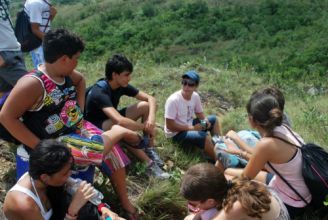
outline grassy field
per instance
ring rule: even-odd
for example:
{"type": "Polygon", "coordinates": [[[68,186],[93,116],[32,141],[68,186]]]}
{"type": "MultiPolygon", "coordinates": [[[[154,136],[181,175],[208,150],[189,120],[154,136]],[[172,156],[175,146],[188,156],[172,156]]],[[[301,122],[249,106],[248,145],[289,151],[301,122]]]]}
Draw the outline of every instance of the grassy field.
{"type": "MultiPolygon", "coordinates": [[[[109,56],[116,52],[124,52],[132,61],[135,66],[131,84],[157,98],[158,108],[156,120],[159,126],[156,141],[160,154],[166,162],[166,169],[172,176],[171,180],[161,181],[146,178],[144,165],[136,161],[129,167],[128,181],[130,197],[140,209],[145,212],[144,220],[181,220],[186,214],[186,202],[179,194],[180,177],[189,166],[204,160],[199,151],[183,152],[170,141],[165,138],[162,128],[164,121],[164,104],[167,97],[181,87],[180,82],[181,76],[186,70],[195,69],[200,73],[201,79],[199,90],[204,106],[206,114],[218,114],[223,131],[248,129],[245,106],[250,94],[255,90],[270,85],[276,85],[284,92],[286,100],[286,111],[292,119],[293,128],[308,142],[314,142],[328,149],[328,107],[327,40],[327,15],[328,1],[290,0],[250,0],[246,1],[216,0],[156,0],[152,1],[146,0],[79,0],[53,0],[57,4],[58,12],[53,27],[64,27],[77,33],[83,37],[87,46],[77,69],[85,75],[89,86],[104,75],[105,63],[109,56]],[[308,93],[310,89],[318,91],[313,94],[308,93]]],[[[120,205],[106,178],[99,174],[96,184],[106,194],[106,198],[114,209],[120,214],[120,205]]],[[[311,220],[324,218],[319,214],[310,211],[302,218],[311,220]]],[[[21,7],[21,1],[14,0],[12,15],[21,7]]],[[[133,103],[133,99],[122,98],[121,107],[133,103]]],[[[27,55],[26,63],[31,70],[31,60],[27,55]]]]}
{"type": "MultiPolygon", "coordinates": [[[[176,67],[157,65],[142,59],[134,60],[135,70],[132,75],[131,83],[142,90],[155,96],[158,102],[157,121],[159,125],[156,141],[161,156],[166,162],[166,170],[172,174],[172,178],[167,181],[159,181],[155,179],[148,179],[144,172],[144,168],[137,160],[129,169],[128,181],[130,197],[145,214],[144,219],[182,219],[186,214],[186,203],[178,193],[181,176],[188,167],[201,161],[205,161],[201,156],[201,152],[196,150],[188,153],[182,151],[170,141],[165,138],[162,128],[164,121],[164,106],[166,98],[181,87],[180,82],[182,73],[190,69],[195,69],[200,72],[201,80],[199,90],[205,109],[206,114],[217,114],[220,118],[222,129],[225,133],[230,129],[240,130],[249,128],[246,116],[245,104],[251,93],[255,90],[272,84],[255,73],[246,69],[232,70],[225,70],[213,65],[189,62],[176,67]]],[[[322,146],[328,146],[327,132],[328,126],[327,101],[328,96],[327,92],[312,96],[301,90],[285,87],[284,91],[286,98],[286,111],[290,115],[294,129],[302,135],[306,141],[318,143],[322,146]]],[[[81,62],[78,69],[85,74],[88,84],[103,76],[105,57],[94,63],[81,62]]],[[[102,189],[107,192],[110,203],[120,210],[114,195],[110,188],[99,178],[99,184],[102,189]]],[[[123,98],[120,105],[125,106],[133,102],[132,98],[123,98]]],[[[318,215],[312,214],[306,219],[319,219],[318,215]]]]}

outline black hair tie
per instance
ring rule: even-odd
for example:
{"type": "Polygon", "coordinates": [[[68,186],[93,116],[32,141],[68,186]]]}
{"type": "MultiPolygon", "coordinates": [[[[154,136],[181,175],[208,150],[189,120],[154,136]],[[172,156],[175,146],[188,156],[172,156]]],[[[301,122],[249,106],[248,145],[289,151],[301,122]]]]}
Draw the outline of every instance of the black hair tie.
{"type": "Polygon", "coordinates": [[[233,184],[234,183],[230,180],[227,180],[227,188],[228,190],[232,188],[233,184]]]}

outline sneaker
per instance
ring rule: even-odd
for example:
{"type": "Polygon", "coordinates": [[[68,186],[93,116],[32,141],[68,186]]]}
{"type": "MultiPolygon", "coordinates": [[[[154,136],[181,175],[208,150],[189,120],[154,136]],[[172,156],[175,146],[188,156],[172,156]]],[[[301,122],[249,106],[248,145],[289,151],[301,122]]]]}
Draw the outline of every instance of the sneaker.
{"type": "Polygon", "coordinates": [[[159,167],[164,167],[165,164],[164,163],[159,156],[154,147],[147,147],[146,149],[145,147],[145,152],[149,158],[155,162],[159,167]]]}
{"type": "Polygon", "coordinates": [[[237,156],[235,155],[230,154],[224,151],[225,147],[226,148],[225,144],[221,144],[217,143],[214,148],[215,154],[218,160],[221,162],[225,169],[231,167],[235,167],[239,164],[239,160],[237,156]]]}
{"type": "Polygon", "coordinates": [[[147,169],[146,173],[150,176],[153,176],[160,179],[168,179],[170,177],[170,173],[169,175],[168,173],[163,171],[155,162],[152,162],[147,168],[147,169]]]}
{"type": "Polygon", "coordinates": [[[213,136],[212,137],[212,142],[215,146],[217,143],[224,143],[224,137],[223,136],[219,136],[215,135],[213,136]]]}

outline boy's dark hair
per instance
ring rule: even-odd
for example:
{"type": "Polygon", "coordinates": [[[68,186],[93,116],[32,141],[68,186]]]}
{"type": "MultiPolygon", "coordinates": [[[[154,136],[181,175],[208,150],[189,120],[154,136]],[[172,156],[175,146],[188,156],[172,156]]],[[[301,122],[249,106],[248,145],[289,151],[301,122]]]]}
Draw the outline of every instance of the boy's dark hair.
{"type": "Polygon", "coordinates": [[[105,71],[105,75],[107,80],[112,80],[112,76],[113,72],[119,74],[125,71],[127,71],[131,73],[133,72],[133,66],[131,62],[123,55],[119,54],[117,54],[115,55],[107,61],[105,71]]]}
{"type": "Polygon", "coordinates": [[[42,174],[52,175],[56,173],[62,169],[69,161],[72,157],[70,149],[64,144],[54,140],[44,140],[39,143],[34,150],[30,151],[29,168],[29,175],[34,179],[39,179],[42,174]]]}
{"type": "Polygon", "coordinates": [[[74,34],[64,29],[55,29],[57,30],[52,30],[45,34],[43,41],[43,48],[45,61],[49,63],[53,63],[61,57],[65,55],[69,56],[68,57],[72,58],[72,56],[79,52],[83,52],[84,48],[84,44],[81,38],[74,34]]]}

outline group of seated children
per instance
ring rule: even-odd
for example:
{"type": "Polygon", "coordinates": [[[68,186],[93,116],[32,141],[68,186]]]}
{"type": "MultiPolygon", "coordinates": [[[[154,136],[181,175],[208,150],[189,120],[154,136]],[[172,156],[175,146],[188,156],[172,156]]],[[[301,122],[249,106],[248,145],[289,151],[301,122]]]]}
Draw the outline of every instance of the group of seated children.
{"type": "Polygon", "coordinates": [[[182,195],[188,200],[190,209],[193,213],[185,219],[259,219],[292,219],[303,214],[307,205],[311,202],[312,197],[302,175],[302,153],[296,146],[300,147],[304,140],[290,128],[290,122],[284,111],[284,98],[282,94],[277,88],[270,87],[253,92],[246,106],[250,126],[258,132],[258,139],[252,147],[234,131],[230,131],[226,134],[226,138],[212,139],[215,144],[214,150],[217,161],[216,169],[211,165],[196,165],[188,170],[182,183],[181,190],[182,195]],[[230,168],[232,165],[229,156],[237,156],[245,161],[240,168],[230,168]],[[288,186],[286,180],[294,189],[288,186]],[[268,188],[263,184],[268,184],[268,188]]]}
{"type": "MultiPolygon", "coordinates": [[[[146,164],[149,175],[164,179],[171,176],[162,170],[164,163],[157,154],[155,147],[155,125],[156,101],[154,97],[141,91],[129,84],[133,67],[130,61],[123,55],[114,55],[106,64],[105,77],[86,90],[85,78],[75,69],[79,58],[84,49],[84,44],[79,37],[63,29],[47,32],[43,41],[45,63],[20,79],[11,92],[0,113],[0,121],[13,137],[23,144],[30,154],[30,163],[29,172],[23,176],[7,195],[4,208],[7,219],[50,219],[50,216],[58,216],[51,219],[77,219],[82,217],[79,211],[93,194],[93,189],[91,185],[83,183],[70,201],[66,206],[57,206],[58,196],[65,193],[64,187],[72,165],[95,165],[110,179],[113,187],[117,193],[126,217],[131,220],[139,219],[139,212],[132,204],[127,195],[125,166],[129,164],[129,159],[118,143],[123,144],[129,151],[146,164]],[[125,95],[136,98],[139,102],[122,109],[118,109],[120,98],[125,95]],[[99,153],[85,154],[82,149],[85,143],[92,148],[100,148],[99,153]],[[57,139],[57,141],[41,141],[45,139],[57,139]],[[70,150],[58,141],[65,142],[70,150]]],[[[311,202],[311,195],[302,178],[301,169],[302,160],[300,151],[292,144],[299,145],[298,140],[304,141],[283,122],[284,98],[279,90],[270,88],[254,92],[247,105],[249,123],[258,133],[260,138],[254,147],[245,142],[233,130],[227,133],[228,139],[222,139],[218,118],[214,115],[205,117],[200,97],[196,91],[200,82],[200,77],[196,71],[191,70],[182,75],[181,89],[170,95],[165,104],[165,135],[185,149],[194,146],[201,148],[212,161],[217,161],[216,166],[208,164],[200,164],[190,168],[183,179],[181,190],[182,194],[189,202],[189,207],[192,213],[187,219],[288,219],[302,213],[306,204],[276,175],[271,167],[277,168],[307,201],[311,202]],[[231,169],[229,157],[234,154],[243,160],[243,169],[231,169]],[[261,180],[272,188],[270,188],[254,180],[261,180]],[[218,143],[226,145],[225,150],[221,149],[218,143]]],[[[100,205],[100,211],[114,219],[121,218],[100,205]]]]}

